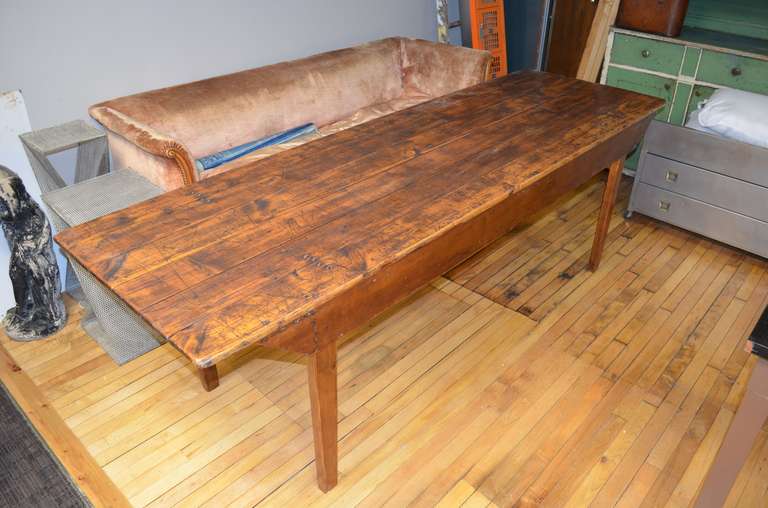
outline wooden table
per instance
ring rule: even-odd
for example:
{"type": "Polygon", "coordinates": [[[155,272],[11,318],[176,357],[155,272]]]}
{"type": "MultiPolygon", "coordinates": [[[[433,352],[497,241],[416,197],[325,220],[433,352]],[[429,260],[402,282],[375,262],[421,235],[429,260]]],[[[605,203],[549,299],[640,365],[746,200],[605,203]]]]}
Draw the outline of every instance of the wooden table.
{"type": "Polygon", "coordinates": [[[488,82],[367,123],[166,194],[58,234],[56,241],[194,363],[207,390],[218,386],[217,363],[239,351],[256,345],[309,355],[309,382],[319,487],[326,491],[337,482],[336,342],[510,230],[522,220],[610,166],[590,263],[593,268],[599,263],[625,155],[639,141],[662,100],[625,91],[543,73],[525,72],[488,82]]]}

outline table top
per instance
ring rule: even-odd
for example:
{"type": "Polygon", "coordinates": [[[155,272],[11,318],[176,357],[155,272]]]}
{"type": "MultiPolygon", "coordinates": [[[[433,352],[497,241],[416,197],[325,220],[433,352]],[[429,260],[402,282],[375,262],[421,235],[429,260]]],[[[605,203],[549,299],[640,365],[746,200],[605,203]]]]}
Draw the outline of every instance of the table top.
{"type": "Polygon", "coordinates": [[[523,72],[501,78],[403,110],[185,187],[59,233],[56,238],[61,247],[110,288],[153,327],[200,367],[207,367],[243,348],[266,342],[269,337],[299,322],[322,304],[338,297],[451,229],[470,220],[622,132],[651,118],[664,101],[627,91],[539,72],[523,72]]]}

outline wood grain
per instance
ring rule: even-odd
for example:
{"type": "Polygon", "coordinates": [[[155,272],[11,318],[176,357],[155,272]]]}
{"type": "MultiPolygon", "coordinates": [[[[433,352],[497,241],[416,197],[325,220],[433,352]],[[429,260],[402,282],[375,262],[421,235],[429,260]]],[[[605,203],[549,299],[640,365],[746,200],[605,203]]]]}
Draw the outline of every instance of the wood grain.
{"type": "MultiPolygon", "coordinates": [[[[337,484],[336,342],[488,245],[530,215],[590,179],[603,168],[624,157],[641,138],[653,114],[663,105],[658,99],[570,79],[535,73],[525,73],[493,81],[312,143],[290,153],[298,162],[287,170],[285,157],[269,158],[103,218],[67,230],[56,237],[61,246],[136,311],[168,341],[194,362],[206,392],[219,385],[216,364],[256,344],[309,355],[309,380],[318,485],[325,492],[337,484]],[[409,132],[407,125],[446,121],[454,121],[453,130],[436,126],[420,131],[422,145],[384,142],[409,132]],[[167,242],[192,223],[189,241],[167,242]],[[373,141],[366,156],[352,150],[344,157],[343,147],[360,147],[373,141]],[[327,150],[322,164],[307,156],[319,147],[327,150]],[[476,111],[490,111],[492,116],[478,122],[476,111]],[[159,209],[166,217],[154,220],[159,209]]],[[[606,190],[592,258],[595,269],[606,238],[620,171],[614,163],[606,190]]]]}
{"type": "Polygon", "coordinates": [[[620,0],[602,0],[598,5],[581,59],[576,73],[576,77],[593,83],[597,80],[605,52],[610,28],[615,22],[618,12],[620,4],[620,0]]]}
{"type": "MultiPolygon", "coordinates": [[[[740,405],[754,363],[742,344],[768,300],[768,262],[636,214],[629,221],[621,217],[632,182],[624,178],[610,223],[602,264],[595,273],[586,269],[606,176],[604,172],[576,192],[568,194],[442,278],[338,344],[339,482],[328,494],[317,488],[306,357],[277,350],[253,349],[220,363],[221,389],[204,392],[186,358],[168,344],[122,366],[115,365],[77,326],[82,310],[70,304],[71,324],[59,336],[32,343],[14,343],[0,333],[0,342],[49,406],[47,415],[56,415],[134,506],[377,506],[494,505],[640,506],[644,503],[685,507],[695,497],[723,435],[724,424],[740,405]],[[473,289],[498,276],[498,282],[527,292],[530,317],[514,309],[521,301],[491,298],[473,289]],[[660,326],[646,324],[661,315],[667,316],[660,326]],[[653,387],[660,377],[667,379],[661,392],[653,387]]],[[[766,498],[765,465],[768,458],[768,427],[763,428],[725,506],[751,508],[766,498]]]]}
{"type": "Polygon", "coordinates": [[[315,454],[317,466],[318,484],[321,490],[328,491],[337,484],[337,420],[338,416],[337,405],[337,359],[336,342],[330,342],[311,356],[308,369],[310,398],[314,437],[315,454]]]}
{"type": "Polygon", "coordinates": [[[622,172],[624,159],[620,159],[613,162],[610,167],[608,177],[601,202],[601,206],[597,222],[596,230],[589,261],[589,269],[596,270],[599,266],[603,253],[606,236],[610,225],[610,221],[617,195],[622,172]]]}
{"type": "Polygon", "coordinates": [[[198,368],[197,370],[198,376],[200,379],[203,386],[207,391],[211,391],[219,386],[219,377],[217,369],[215,365],[211,365],[213,366],[198,368]]]}
{"type": "Polygon", "coordinates": [[[522,201],[531,209],[544,204],[548,186],[557,185],[562,193],[587,180],[596,171],[624,155],[641,136],[648,120],[661,104],[657,99],[541,73],[523,73],[487,83],[383,118],[160,197],[57,235],[57,241],[199,367],[208,367],[251,345],[262,344],[307,354],[359,326],[486,245],[522,219],[522,201]],[[356,301],[365,293],[378,295],[377,305],[356,301]],[[345,319],[337,320],[341,308],[347,309],[345,319]],[[426,265],[420,261],[429,257],[437,261],[426,265]]]}
{"type": "Polygon", "coordinates": [[[45,396],[28,376],[25,370],[16,363],[4,346],[0,344],[0,380],[51,450],[57,457],[72,479],[94,505],[98,507],[130,507],[127,498],[122,494],[60,417],[45,396]]]}

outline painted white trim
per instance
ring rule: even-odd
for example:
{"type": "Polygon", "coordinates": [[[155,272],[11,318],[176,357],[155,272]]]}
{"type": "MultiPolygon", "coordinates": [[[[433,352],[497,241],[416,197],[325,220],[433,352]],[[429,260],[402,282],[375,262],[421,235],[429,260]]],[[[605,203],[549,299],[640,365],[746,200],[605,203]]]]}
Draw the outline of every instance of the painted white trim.
{"type": "MultiPolygon", "coordinates": [[[[689,107],[691,103],[691,99],[693,94],[694,88],[697,84],[691,84],[691,88],[688,95],[685,108],[684,115],[684,119],[683,126],[687,120],[690,113],[689,107]]],[[[703,50],[699,50],[699,56],[696,67],[694,76],[698,76],[702,58],[703,54],[703,50]]],[[[705,85],[708,86],[712,86],[716,88],[720,88],[712,85],[705,85]]]]}
{"type": "Polygon", "coordinates": [[[619,64],[611,63],[608,66],[610,67],[633,71],[641,73],[654,75],[662,78],[671,79],[695,86],[695,85],[699,85],[714,88],[728,88],[724,85],[693,79],[690,79],[690,77],[684,76],[689,79],[682,79],[673,75],[650,70],[642,68],[619,64]]]}
{"type": "Polygon", "coordinates": [[[615,27],[611,30],[614,32],[633,36],[643,38],[656,40],[678,45],[685,45],[722,53],[732,54],[761,60],[768,61],[768,56],[758,53],[712,45],[676,38],[672,38],[658,35],[618,28],[615,27]]]}
{"type": "Polygon", "coordinates": [[[649,74],[668,79],[678,80],[680,78],[678,76],[657,71],[621,64],[617,64],[612,62],[608,64],[611,67],[634,71],[641,72],[645,74],[649,74]]]}
{"type": "Polygon", "coordinates": [[[680,83],[681,82],[676,82],[675,85],[674,91],[672,97],[670,106],[666,120],[667,124],[671,122],[671,116],[676,102],[677,94],[680,83]]]}
{"type": "Polygon", "coordinates": [[[685,63],[687,55],[687,52],[689,48],[688,46],[684,46],[684,50],[682,58],[679,69],[678,70],[678,76],[683,76],[682,71],[683,71],[683,67],[685,63]]]}
{"type": "Polygon", "coordinates": [[[607,77],[607,71],[609,66],[614,40],[614,30],[610,30],[608,40],[605,53],[604,58],[601,74],[600,84],[605,84],[607,77]]]}

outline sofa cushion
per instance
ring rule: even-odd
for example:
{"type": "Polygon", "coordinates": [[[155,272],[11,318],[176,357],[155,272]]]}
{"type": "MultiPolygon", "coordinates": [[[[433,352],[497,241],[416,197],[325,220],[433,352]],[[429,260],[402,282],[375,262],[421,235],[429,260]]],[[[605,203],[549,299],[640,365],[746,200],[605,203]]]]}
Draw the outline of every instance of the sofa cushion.
{"type": "Polygon", "coordinates": [[[330,124],[372,104],[391,100],[402,95],[400,40],[390,38],[355,47],[325,53],[301,59],[124,97],[91,107],[91,115],[101,121],[101,110],[115,110],[141,124],[147,124],[183,144],[194,159],[302,124],[313,123],[319,126],[330,124]]]}
{"type": "Polygon", "coordinates": [[[490,53],[461,47],[397,37],[284,63],[116,99],[92,106],[89,111],[92,117],[106,128],[111,145],[117,146],[119,167],[142,166],[134,168],[153,182],[170,190],[299,144],[294,143],[278,148],[262,151],[241,162],[229,162],[212,171],[196,171],[194,160],[204,155],[225,150],[264,136],[306,123],[314,123],[327,132],[337,131],[396,110],[482,82],[488,77],[490,53]]]}
{"type": "Polygon", "coordinates": [[[329,135],[369,121],[416,105],[431,99],[432,97],[422,94],[415,94],[411,96],[402,97],[362,108],[351,115],[328,125],[321,127],[319,130],[322,135],[329,135]]]}
{"type": "Polygon", "coordinates": [[[287,150],[366,122],[421,103],[431,99],[425,95],[415,95],[415,96],[399,98],[362,108],[346,118],[322,127],[318,131],[288,142],[267,147],[248,154],[221,167],[213,168],[202,173],[202,178],[208,178],[216,174],[257,161],[287,150]]]}

